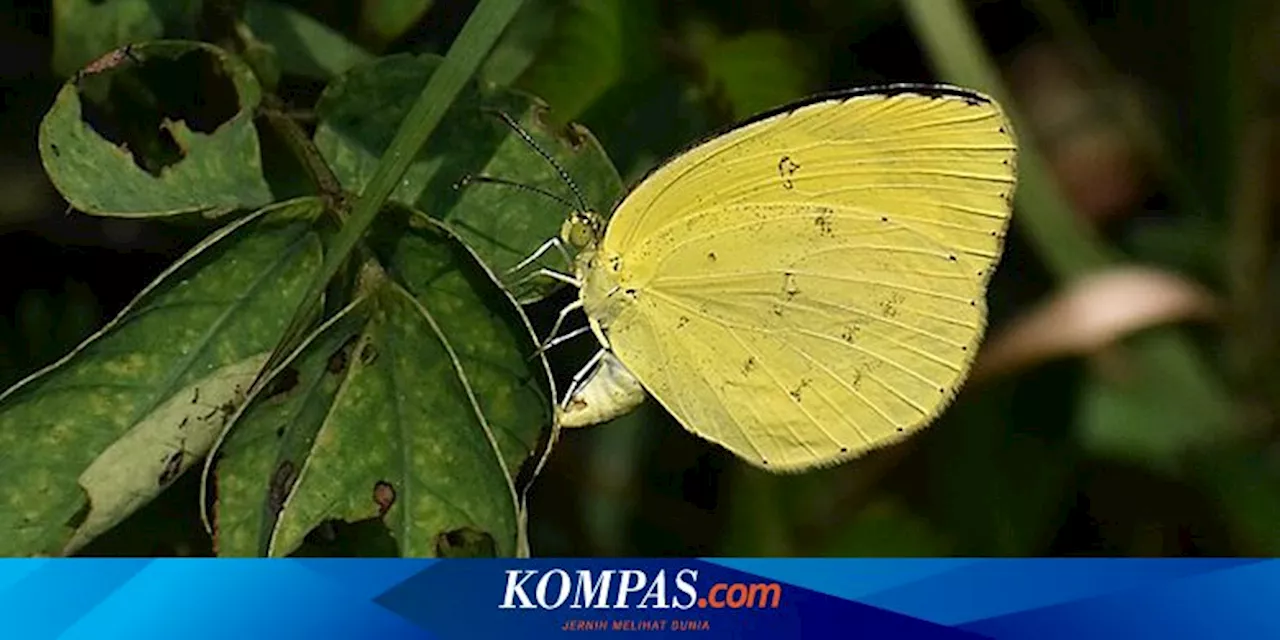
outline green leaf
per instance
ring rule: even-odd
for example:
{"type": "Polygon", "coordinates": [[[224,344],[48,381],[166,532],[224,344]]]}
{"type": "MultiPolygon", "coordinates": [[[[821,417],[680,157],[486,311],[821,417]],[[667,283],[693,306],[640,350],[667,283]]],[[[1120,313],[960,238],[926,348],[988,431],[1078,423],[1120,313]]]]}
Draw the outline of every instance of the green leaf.
{"type": "MultiPolygon", "coordinates": [[[[125,217],[153,217],[198,212],[212,217],[234,209],[261,207],[272,200],[262,169],[253,117],[261,92],[250,70],[223,50],[199,42],[162,42],[146,43],[132,48],[130,54],[142,63],[125,58],[116,69],[86,78],[82,83],[69,81],[60,89],[54,104],[41,123],[39,141],[42,162],[55,187],[76,209],[92,214],[125,217]],[[205,55],[235,88],[236,112],[208,133],[193,129],[189,122],[163,117],[157,130],[144,132],[152,136],[168,135],[178,154],[177,160],[153,171],[140,167],[134,155],[148,150],[128,150],[109,140],[85,120],[81,85],[104,88],[90,81],[110,80],[112,90],[118,77],[123,91],[142,93],[141,100],[155,102],[155,94],[148,92],[173,78],[156,78],[153,85],[145,85],[139,72],[154,64],[171,63],[171,71],[182,71],[177,62],[188,63],[205,55]]],[[[137,120],[121,113],[124,127],[137,126],[137,120]]]]}
{"type": "Polygon", "coordinates": [[[707,85],[729,105],[732,118],[742,120],[756,114],[801,99],[815,90],[814,63],[800,44],[775,31],[753,31],[727,38],[713,38],[700,46],[707,85]]]}
{"type": "MultiPolygon", "coordinates": [[[[622,189],[620,180],[600,145],[582,128],[566,132],[549,131],[541,122],[542,108],[533,97],[488,84],[478,87],[471,83],[454,104],[437,131],[418,154],[390,199],[423,211],[455,231],[497,274],[505,271],[536,250],[543,242],[558,235],[569,206],[546,196],[502,185],[475,183],[460,189],[454,187],[468,174],[501,178],[550,191],[572,202],[575,196],[551,166],[499,118],[480,110],[497,108],[515,118],[543,150],[555,157],[573,179],[592,208],[607,213],[622,189]]],[[[356,192],[364,188],[403,117],[441,60],[434,56],[396,55],[356,69],[326,89],[317,106],[320,122],[314,139],[346,188],[356,192]]],[[[523,302],[543,296],[551,287],[543,278],[517,285],[520,274],[502,277],[523,302]]],[[[570,267],[557,252],[548,252],[540,264],[563,272],[570,267]]]]}
{"type": "Polygon", "coordinates": [[[196,25],[202,5],[202,0],[166,0],[162,2],[151,0],[53,0],[53,69],[59,76],[70,76],[83,66],[112,50],[127,45],[168,37],[194,37],[196,25]]]}
{"type": "MultiPolygon", "coordinates": [[[[215,546],[218,554],[224,556],[266,555],[279,514],[320,431],[332,410],[361,332],[370,319],[370,305],[367,299],[361,299],[332,318],[309,339],[297,354],[274,372],[269,383],[253,396],[219,451],[216,469],[217,488],[215,546]]],[[[365,497],[371,499],[372,485],[363,488],[365,497]]]]}
{"type": "Polygon", "coordinates": [[[536,336],[518,303],[503,289],[466,244],[422,213],[385,211],[380,217],[368,242],[396,282],[413,295],[424,308],[429,310],[453,349],[484,416],[493,431],[508,471],[514,478],[537,446],[539,436],[551,426],[553,395],[550,367],[541,352],[535,358],[536,336]]]}
{"type": "Polygon", "coordinates": [[[370,61],[374,57],[359,46],[321,22],[290,6],[265,0],[255,0],[246,5],[245,21],[257,37],[273,47],[282,71],[305,77],[329,79],[340,75],[356,65],[370,61]]]}
{"type": "Polygon", "coordinates": [[[243,400],[242,395],[276,342],[321,260],[321,244],[310,223],[322,208],[316,200],[300,200],[271,207],[222,229],[198,245],[148,287],[119,316],[65,358],[19,383],[0,397],[0,556],[68,554],[115,524],[159,493],[208,449],[243,400]]]}
{"type": "Polygon", "coordinates": [[[512,85],[534,62],[538,53],[551,36],[556,22],[558,0],[531,0],[525,3],[485,60],[479,73],[484,79],[502,86],[512,85]]]}
{"type": "Polygon", "coordinates": [[[573,0],[561,8],[554,33],[547,46],[517,82],[517,87],[540,96],[554,107],[553,119],[561,124],[580,118],[599,100],[620,83],[630,82],[656,72],[660,67],[656,46],[659,30],[655,3],[630,0],[573,0]]]}
{"type": "Polygon", "coordinates": [[[1142,465],[1151,470],[1164,473],[1178,473],[1185,454],[1200,448],[1242,436],[1241,426],[1233,422],[1231,406],[1222,399],[1227,396],[1215,379],[1205,374],[1209,370],[1179,337],[1175,327],[1163,327],[1129,337],[1114,355],[1115,368],[1101,376],[1091,376],[1082,390],[1078,437],[1083,448],[1099,457],[1142,465]]]}
{"type": "Polygon", "coordinates": [[[359,28],[361,35],[376,42],[379,49],[399,38],[420,21],[433,4],[431,0],[377,0],[360,3],[361,11],[359,28]]]}
{"type": "Polygon", "coordinates": [[[532,359],[535,339],[519,308],[460,241],[423,214],[387,211],[377,218],[370,244],[387,267],[386,280],[376,279],[371,291],[316,332],[253,399],[228,439],[218,466],[218,551],[221,556],[286,555],[298,549],[307,533],[328,521],[356,522],[380,517],[404,556],[467,554],[492,546],[491,554],[514,555],[520,535],[512,480],[534,452],[540,434],[550,426],[550,372],[543,358],[532,359]]]}

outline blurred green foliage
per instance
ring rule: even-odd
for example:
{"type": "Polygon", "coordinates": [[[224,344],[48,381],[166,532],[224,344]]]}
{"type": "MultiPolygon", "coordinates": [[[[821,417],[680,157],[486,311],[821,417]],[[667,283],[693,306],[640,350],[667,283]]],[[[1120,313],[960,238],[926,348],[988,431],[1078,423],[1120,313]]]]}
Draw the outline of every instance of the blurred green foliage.
{"type": "MultiPolygon", "coordinates": [[[[1221,297],[1224,313],[1212,323],[1149,327],[1088,356],[1026,362],[1012,374],[973,382],[938,423],[916,438],[836,468],[779,477],[756,471],[685,432],[653,403],[611,424],[565,433],[529,496],[529,541],[535,555],[1272,555],[1280,553],[1280,452],[1276,443],[1280,390],[1280,274],[1273,222],[1280,200],[1280,136],[1275,126],[1280,86],[1279,8],[1265,0],[970,0],[805,0],[696,0],[528,0],[480,72],[484,78],[540,97],[551,106],[550,118],[581,123],[597,138],[628,185],[663,158],[746,115],[821,91],[889,82],[949,80],[993,90],[1016,111],[1034,175],[1019,197],[1013,233],[990,291],[992,337],[1084,272],[1125,261],[1156,265],[1202,283],[1221,297]]],[[[14,212],[0,208],[0,255],[11,256],[0,321],[0,378],[11,383],[60,356],[107,319],[207,228],[116,227],[63,215],[64,203],[45,185],[43,197],[14,212]],[[48,240],[29,250],[32,233],[48,240]],[[64,248],[97,244],[93,252],[64,248]]],[[[308,110],[334,75],[374,55],[444,52],[475,4],[468,1],[320,0],[247,4],[254,36],[274,49],[283,71],[275,92],[295,109],[308,110]]],[[[21,52],[2,62],[7,95],[0,185],[28,193],[41,180],[33,135],[62,78],[119,42],[58,29],[69,13],[149,3],[54,0],[52,15],[0,8],[21,52]]],[[[190,475],[84,551],[93,554],[209,554],[209,541],[199,528],[195,485],[190,475]]],[[[128,41],[199,34],[199,3],[175,3],[170,13],[148,22],[123,9],[108,25],[128,41]]],[[[552,368],[563,381],[595,349],[588,338],[552,351],[552,368]]],[[[527,309],[542,336],[572,292],[563,292],[527,309]]],[[[283,148],[267,139],[261,152],[268,179],[280,193],[283,148]]],[[[341,531],[314,539],[305,553],[346,553],[341,531]]]]}

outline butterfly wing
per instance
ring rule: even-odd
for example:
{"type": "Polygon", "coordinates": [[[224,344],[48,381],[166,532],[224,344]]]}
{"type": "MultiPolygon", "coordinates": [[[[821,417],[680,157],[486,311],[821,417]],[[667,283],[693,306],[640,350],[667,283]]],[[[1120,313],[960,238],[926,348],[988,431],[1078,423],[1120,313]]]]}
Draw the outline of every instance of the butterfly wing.
{"type": "Polygon", "coordinates": [[[601,245],[602,265],[613,261],[618,289],[590,295],[626,295],[613,306],[583,296],[588,309],[609,309],[602,321],[615,355],[688,430],[725,447],[755,465],[778,471],[800,470],[846,460],[925,426],[950,402],[968,372],[985,325],[985,286],[1000,254],[1015,183],[1015,143],[1010,125],[994,101],[972,92],[944,87],[897,87],[816,101],[762,118],[692,148],[650,174],[616,209],[601,245]]]}

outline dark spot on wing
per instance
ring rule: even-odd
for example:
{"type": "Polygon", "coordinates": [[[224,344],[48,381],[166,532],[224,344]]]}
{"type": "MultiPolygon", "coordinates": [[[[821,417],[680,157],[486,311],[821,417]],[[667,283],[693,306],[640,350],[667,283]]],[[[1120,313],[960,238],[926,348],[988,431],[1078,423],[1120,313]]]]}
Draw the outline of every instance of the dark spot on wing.
{"type": "Polygon", "coordinates": [[[883,316],[891,318],[898,316],[898,306],[906,299],[900,294],[895,293],[880,303],[880,309],[883,316]]]}
{"type": "Polygon", "coordinates": [[[782,180],[782,185],[785,190],[790,190],[794,188],[794,184],[792,178],[796,172],[801,166],[789,156],[783,156],[778,162],[777,166],[779,175],[782,180]]]}
{"type": "Polygon", "coordinates": [[[742,370],[743,374],[746,375],[750,374],[755,368],[756,364],[754,357],[749,357],[744,363],[742,370]]]}
{"type": "Polygon", "coordinates": [[[714,262],[718,259],[717,258],[716,254],[713,250],[712,252],[708,252],[707,257],[709,261],[714,262]]]}
{"type": "Polygon", "coordinates": [[[818,228],[820,235],[828,237],[833,236],[833,226],[830,214],[832,212],[828,207],[820,210],[819,214],[814,217],[814,225],[818,228]]]}
{"type": "Polygon", "coordinates": [[[855,324],[851,324],[844,327],[841,333],[840,338],[847,343],[852,344],[855,342],[861,329],[859,325],[855,324]]]}
{"type": "Polygon", "coordinates": [[[682,315],[678,319],[678,321],[676,325],[676,329],[682,329],[690,323],[690,318],[682,315]]]}
{"type": "Polygon", "coordinates": [[[796,283],[796,279],[794,274],[787,271],[784,275],[784,292],[788,300],[789,300],[799,293],[798,285],[796,283]]]}
{"type": "Polygon", "coordinates": [[[810,384],[810,380],[802,378],[796,388],[788,391],[788,393],[796,403],[802,403],[802,391],[810,384]]]}

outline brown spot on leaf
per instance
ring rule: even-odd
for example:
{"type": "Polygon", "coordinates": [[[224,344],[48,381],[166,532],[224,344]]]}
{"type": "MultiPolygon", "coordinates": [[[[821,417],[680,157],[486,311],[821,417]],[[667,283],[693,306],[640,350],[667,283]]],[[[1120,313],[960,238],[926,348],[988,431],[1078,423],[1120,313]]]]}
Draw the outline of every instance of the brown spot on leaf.
{"type": "Polygon", "coordinates": [[[363,366],[369,366],[378,358],[378,350],[370,343],[366,343],[361,350],[360,355],[360,361],[363,366]]]}
{"type": "Polygon", "coordinates": [[[283,460],[277,467],[270,482],[268,500],[268,509],[273,516],[279,513],[296,479],[296,468],[290,460],[283,460]]]}
{"type": "Polygon", "coordinates": [[[326,368],[328,372],[336,375],[342,373],[347,368],[351,352],[359,338],[356,336],[352,336],[337,350],[330,356],[326,368]]]}
{"type": "Polygon", "coordinates": [[[435,539],[435,546],[436,556],[444,558],[471,557],[496,557],[496,546],[493,538],[489,533],[469,527],[463,527],[438,534],[435,539]]]}
{"type": "Polygon", "coordinates": [[[379,511],[379,517],[385,515],[395,502],[397,494],[393,485],[385,481],[379,481],[374,485],[373,494],[373,500],[378,505],[379,511]]]}
{"type": "Polygon", "coordinates": [[[268,385],[265,391],[266,395],[266,400],[273,400],[288,393],[298,385],[299,381],[299,372],[296,368],[289,366],[284,369],[275,377],[271,381],[268,385]]]}
{"type": "Polygon", "coordinates": [[[181,470],[181,466],[185,456],[181,447],[169,455],[164,461],[164,466],[161,472],[157,478],[157,484],[162,487],[167,485],[175,479],[179,474],[181,470]]]}

